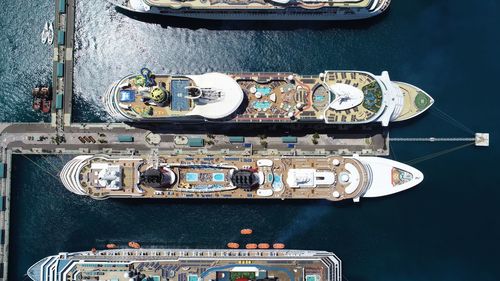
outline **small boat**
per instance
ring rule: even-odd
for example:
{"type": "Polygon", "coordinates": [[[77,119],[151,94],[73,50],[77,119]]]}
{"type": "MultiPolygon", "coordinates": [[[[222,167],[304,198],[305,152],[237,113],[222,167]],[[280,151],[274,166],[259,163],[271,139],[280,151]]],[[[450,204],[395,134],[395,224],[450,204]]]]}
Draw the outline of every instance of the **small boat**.
{"type": "Polygon", "coordinates": [[[274,243],[273,246],[274,249],[283,249],[285,248],[285,244],[281,243],[274,243]]]}
{"type": "Polygon", "coordinates": [[[109,249],[115,249],[119,247],[115,244],[111,243],[110,244],[106,244],[106,248],[109,249]]]}
{"type": "Polygon", "coordinates": [[[269,249],[270,247],[271,246],[267,243],[259,243],[258,246],[259,249],[269,249]]]}
{"type": "Polygon", "coordinates": [[[50,45],[52,45],[54,37],[54,31],[53,24],[51,21],[49,24],[48,30],[48,34],[47,43],[50,45]]]}
{"type": "Polygon", "coordinates": [[[239,244],[234,242],[231,242],[227,244],[227,247],[231,249],[238,249],[240,245],[239,244]]]}
{"type": "Polygon", "coordinates": [[[44,28],[41,34],[41,40],[42,44],[46,44],[49,38],[50,33],[49,28],[49,22],[46,22],[44,26],[44,28]]]}
{"type": "Polygon", "coordinates": [[[248,243],[250,244],[246,244],[246,249],[257,249],[258,245],[254,243],[248,243]]]}
{"type": "Polygon", "coordinates": [[[34,97],[33,101],[33,105],[32,106],[33,110],[37,111],[40,110],[40,109],[42,105],[42,99],[39,97],[34,97]]]}
{"type": "Polygon", "coordinates": [[[249,235],[253,233],[253,230],[251,229],[243,229],[239,232],[243,235],[249,235]]]}
{"type": "Polygon", "coordinates": [[[128,246],[132,248],[137,249],[141,248],[140,244],[136,242],[132,242],[132,241],[128,243],[128,246]]]}
{"type": "Polygon", "coordinates": [[[42,112],[45,113],[49,113],[51,110],[51,100],[49,99],[44,98],[41,103],[42,103],[42,112]]]}

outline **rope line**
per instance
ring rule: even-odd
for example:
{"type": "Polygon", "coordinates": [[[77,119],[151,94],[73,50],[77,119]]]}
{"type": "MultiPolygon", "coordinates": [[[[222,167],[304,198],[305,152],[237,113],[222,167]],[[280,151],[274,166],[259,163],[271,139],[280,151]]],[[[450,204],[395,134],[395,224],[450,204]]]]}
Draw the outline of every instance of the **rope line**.
{"type": "Polygon", "coordinates": [[[452,148],[437,152],[426,155],[407,161],[405,161],[407,164],[412,165],[416,164],[444,155],[458,150],[475,144],[476,143],[469,143],[461,145],[452,148]]]}
{"type": "Polygon", "coordinates": [[[469,133],[474,134],[474,131],[473,131],[469,128],[448,114],[438,108],[439,107],[433,106],[432,109],[431,113],[436,113],[435,115],[443,120],[448,122],[452,125],[456,127],[469,133]]]}
{"type": "Polygon", "coordinates": [[[43,167],[25,155],[23,154],[21,154],[23,157],[27,159],[38,167],[43,171],[48,174],[54,178],[59,181],[60,179],[56,176],[45,170],[44,167],[43,167]]]}

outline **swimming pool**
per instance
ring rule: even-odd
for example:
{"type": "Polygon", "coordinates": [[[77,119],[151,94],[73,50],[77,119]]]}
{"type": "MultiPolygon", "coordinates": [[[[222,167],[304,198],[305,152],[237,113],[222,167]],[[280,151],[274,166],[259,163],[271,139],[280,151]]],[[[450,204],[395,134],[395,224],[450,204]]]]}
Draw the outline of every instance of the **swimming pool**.
{"type": "Polygon", "coordinates": [[[225,180],[225,177],[223,173],[214,173],[212,176],[212,180],[215,182],[221,182],[225,180]]]}
{"type": "Polygon", "coordinates": [[[275,174],[274,175],[274,180],[272,184],[272,186],[273,190],[277,191],[282,189],[283,185],[282,179],[281,175],[275,174]]]}
{"type": "Polygon", "coordinates": [[[266,110],[270,108],[271,106],[271,102],[267,101],[256,101],[255,103],[254,101],[253,107],[256,109],[266,110]]]}
{"type": "Polygon", "coordinates": [[[197,182],[199,178],[199,174],[197,173],[186,173],[186,176],[185,174],[186,181],[191,182],[197,182]]]}
{"type": "Polygon", "coordinates": [[[271,93],[272,89],[268,87],[257,87],[256,89],[258,93],[259,91],[262,95],[267,96],[271,93]]]}

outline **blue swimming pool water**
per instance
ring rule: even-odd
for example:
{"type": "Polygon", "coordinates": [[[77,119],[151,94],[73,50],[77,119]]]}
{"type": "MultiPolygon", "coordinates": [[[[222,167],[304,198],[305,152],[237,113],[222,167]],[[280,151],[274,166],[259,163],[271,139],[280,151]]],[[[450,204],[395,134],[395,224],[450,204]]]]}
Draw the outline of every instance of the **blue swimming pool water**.
{"type": "Polygon", "coordinates": [[[256,88],[258,90],[256,91],[262,93],[262,95],[267,96],[271,93],[272,89],[268,87],[260,87],[256,88]]]}
{"type": "Polygon", "coordinates": [[[198,181],[199,177],[199,174],[197,173],[186,173],[185,178],[186,176],[186,181],[190,182],[194,182],[198,181]]]}
{"type": "Polygon", "coordinates": [[[225,177],[223,173],[214,173],[212,177],[213,179],[213,181],[219,182],[224,181],[225,177]]]}
{"type": "Polygon", "coordinates": [[[272,184],[272,187],[275,189],[281,189],[283,186],[281,175],[275,174],[274,176],[274,180],[272,184]]]}
{"type": "Polygon", "coordinates": [[[271,102],[267,101],[258,101],[254,102],[253,106],[255,109],[259,109],[266,110],[270,108],[271,104],[271,102]]]}

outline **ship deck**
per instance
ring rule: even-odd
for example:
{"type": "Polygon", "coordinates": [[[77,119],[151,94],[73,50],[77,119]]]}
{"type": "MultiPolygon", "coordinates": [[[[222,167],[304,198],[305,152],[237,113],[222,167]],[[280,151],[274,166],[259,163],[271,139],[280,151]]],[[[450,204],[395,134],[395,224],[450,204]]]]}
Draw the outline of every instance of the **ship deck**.
{"type": "MultiPolygon", "coordinates": [[[[374,77],[368,73],[352,71],[332,71],[326,73],[325,78],[318,75],[301,76],[296,74],[293,81],[287,80],[291,73],[240,73],[228,74],[236,81],[243,91],[246,98],[238,110],[226,121],[241,122],[290,122],[297,120],[336,123],[365,123],[374,118],[380,111],[382,105],[383,95],[380,85],[374,77]],[[336,84],[348,85],[361,91],[364,95],[362,103],[352,108],[344,110],[335,110],[329,107],[330,102],[334,100],[336,96],[327,88],[336,84]]],[[[149,119],[162,119],[172,117],[180,117],[188,115],[194,106],[193,100],[185,98],[188,94],[184,87],[195,86],[192,80],[184,76],[155,75],[155,84],[160,85],[171,94],[171,101],[162,106],[143,101],[143,96],[148,94],[153,90],[137,85],[135,76],[130,77],[119,83],[131,85],[127,87],[116,87],[115,95],[119,95],[120,90],[132,90],[135,94],[132,101],[119,101],[121,111],[132,118],[149,119]]]]}
{"type": "Polygon", "coordinates": [[[91,158],[80,172],[80,183],[90,197],[97,198],[129,197],[138,198],[226,198],[247,199],[252,198],[273,199],[326,199],[334,201],[356,198],[366,191],[368,184],[368,176],[362,164],[355,159],[343,157],[312,157],[266,158],[273,162],[272,166],[259,166],[257,161],[263,159],[262,157],[213,157],[169,156],[158,158],[159,167],[166,167],[172,170],[176,176],[175,184],[169,188],[157,189],[141,183],[137,186],[141,174],[154,166],[153,161],[143,158],[128,159],[124,158],[91,158]],[[296,169],[313,169],[319,172],[332,172],[335,177],[343,173],[354,174],[358,181],[347,184],[341,184],[336,178],[334,183],[323,184],[319,181],[315,186],[304,186],[292,188],[287,184],[290,170],[296,169]],[[91,169],[93,164],[99,165],[103,163],[122,167],[122,187],[118,190],[113,190],[98,185],[97,175],[99,171],[91,169]],[[234,168],[240,170],[253,169],[261,173],[263,180],[258,189],[249,190],[232,186],[229,171],[234,168]],[[339,165],[334,165],[334,160],[338,160],[339,165]],[[212,187],[206,188],[211,185],[216,185],[219,189],[212,187]],[[338,196],[334,196],[333,192],[338,192],[338,196]]]}
{"type": "MultiPolygon", "coordinates": [[[[270,9],[282,9],[288,6],[285,4],[274,3],[270,1],[260,0],[195,0],[187,1],[165,0],[144,0],[144,2],[151,6],[175,8],[188,7],[194,9],[270,9]]],[[[369,8],[372,4],[374,0],[335,0],[326,2],[312,1],[299,1],[297,6],[307,9],[316,9],[324,7],[343,8],[369,8]]]]}

